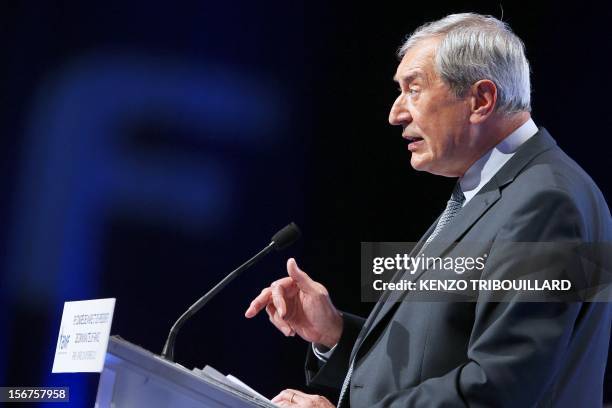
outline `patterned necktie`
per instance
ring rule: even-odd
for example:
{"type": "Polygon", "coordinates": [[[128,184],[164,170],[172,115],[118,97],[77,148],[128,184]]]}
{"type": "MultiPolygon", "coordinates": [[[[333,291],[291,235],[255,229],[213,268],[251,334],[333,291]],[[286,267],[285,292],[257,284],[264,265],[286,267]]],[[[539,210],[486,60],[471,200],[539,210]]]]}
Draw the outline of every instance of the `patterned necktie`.
{"type": "Polygon", "coordinates": [[[351,361],[347,374],[342,385],[342,386],[337,406],[337,408],[341,407],[344,395],[346,393],[352,374],[354,366],[354,361],[351,361]]]}
{"type": "MultiPolygon", "coordinates": [[[[440,218],[433,232],[427,239],[423,247],[423,248],[433,240],[446,225],[450,223],[450,222],[461,209],[465,201],[465,197],[461,189],[459,182],[457,182],[445,209],[440,218]]],[[[337,407],[340,408],[351,379],[354,367],[354,360],[352,360],[342,386],[337,407]]]]}
{"type": "Polygon", "coordinates": [[[451,221],[460,210],[465,202],[465,197],[461,189],[459,182],[457,182],[445,209],[440,218],[434,230],[431,235],[427,239],[425,245],[429,244],[439,233],[445,226],[451,222],[451,221]]]}

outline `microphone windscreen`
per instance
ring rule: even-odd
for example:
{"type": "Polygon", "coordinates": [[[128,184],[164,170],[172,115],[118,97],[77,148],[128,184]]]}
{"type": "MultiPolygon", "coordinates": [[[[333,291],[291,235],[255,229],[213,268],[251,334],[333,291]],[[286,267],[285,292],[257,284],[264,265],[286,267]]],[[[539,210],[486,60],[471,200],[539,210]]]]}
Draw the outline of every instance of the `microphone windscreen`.
{"type": "Polygon", "coordinates": [[[293,222],[292,222],[277,232],[271,239],[274,244],[274,249],[279,250],[283,249],[294,243],[301,236],[301,232],[297,225],[293,222]]]}

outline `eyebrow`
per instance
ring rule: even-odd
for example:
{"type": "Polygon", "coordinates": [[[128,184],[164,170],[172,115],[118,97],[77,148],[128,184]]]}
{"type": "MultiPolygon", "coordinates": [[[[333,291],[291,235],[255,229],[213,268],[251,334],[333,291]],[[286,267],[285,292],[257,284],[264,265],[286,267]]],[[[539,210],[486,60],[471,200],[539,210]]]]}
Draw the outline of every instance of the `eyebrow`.
{"type": "Polygon", "coordinates": [[[418,71],[414,71],[407,74],[400,78],[397,77],[397,75],[394,75],[392,79],[396,82],[399,82],[400,80],[404,82],[410,82],[416,78],[420,78],[425,79],[425,77],[421,71],[420,70],[418,71]]]}

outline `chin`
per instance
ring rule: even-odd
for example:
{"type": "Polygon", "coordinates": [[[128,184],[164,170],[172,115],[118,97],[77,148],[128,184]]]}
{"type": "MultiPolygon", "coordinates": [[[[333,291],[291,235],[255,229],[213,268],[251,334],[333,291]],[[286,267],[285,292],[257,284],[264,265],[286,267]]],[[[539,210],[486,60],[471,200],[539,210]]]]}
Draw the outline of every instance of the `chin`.
{"type": "Polygon", "coordinates": [[[412,168],[416,171],[427,171],[426,169],[419,167],[421,166],[416,166],[412,164],[411,163],[412,168]]]}
{"type": "Polygon", "coordinates": [[[431,172],[430,166],[430,162],[421,158],[416,158],[413,153],[413,155],[411,158],[410,163],[413,169],[417,171],[420,171],[431,172]]]}
{"type": "Polygon", "coordinates": [[[455,177],[454,175],[450,175],[442,169],[437,168],[429,161],[411,160],[411,165],[414,170],[421,172],[426,172],[435,175],[447,177],[455,177]]]}
{"type": "Polygon", "coordinates": [[[453,170],[447,166],[441,166],[440,161],[436,161],[426,156],[420,155],[416,156],[413,152],[410,162],[411,165],[414,170],[422,172],[426,172],[435,175],[446,177],[460,177],[464,174],[453,170]]]}

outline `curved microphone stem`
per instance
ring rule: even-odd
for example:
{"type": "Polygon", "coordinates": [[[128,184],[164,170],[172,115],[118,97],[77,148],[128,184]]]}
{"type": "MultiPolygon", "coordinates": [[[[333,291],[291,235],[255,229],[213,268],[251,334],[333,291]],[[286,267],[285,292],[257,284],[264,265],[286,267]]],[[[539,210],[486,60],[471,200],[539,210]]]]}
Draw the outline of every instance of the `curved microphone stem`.
{"type": "Polygon", "coordinates": [[[245,270],[254,264],[273,249],[275,245],[274,240],[271,243],[258,253],[229,274],[208,292],[194,303],[174,324],[171,329],[168,337],[162,351],[161,356],[163,358],[170,361],[174,361],[174,347],[177,334],[183,324],[229,283],[245,270]]]}

